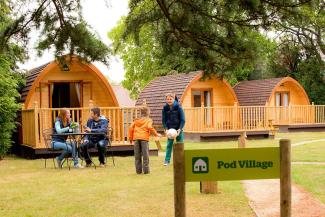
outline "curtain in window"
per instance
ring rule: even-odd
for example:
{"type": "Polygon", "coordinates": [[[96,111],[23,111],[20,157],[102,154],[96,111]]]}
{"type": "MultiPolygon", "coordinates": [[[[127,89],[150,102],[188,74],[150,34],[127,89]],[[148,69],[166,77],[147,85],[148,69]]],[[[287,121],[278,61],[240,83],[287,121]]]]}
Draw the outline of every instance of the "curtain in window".
{"type": "Polygon", "coordinates": [[[289,104],[289,97],[288,93],[284,93],[283,96],[283,106],[288,106],[289,104]]]}
{"type": "Polygon", "coordinates": [[[81,87],[80,83],[75,83],[76,94],[77,94],[79,105],[82,106],[81,103],[81,90],[80,85],[81,87]]]}

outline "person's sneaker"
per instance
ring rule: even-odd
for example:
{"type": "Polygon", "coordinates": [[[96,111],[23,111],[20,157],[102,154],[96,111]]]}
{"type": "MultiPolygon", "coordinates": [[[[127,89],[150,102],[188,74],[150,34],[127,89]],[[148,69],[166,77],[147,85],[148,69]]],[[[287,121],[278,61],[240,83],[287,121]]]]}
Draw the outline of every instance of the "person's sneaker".
{"type": "Polygon", "coordinates": [[[56,156],[56,160],[58,168],[62,168],[62,160],[59,160],[58,156],[57,158],[56,156]]]}
{"type": "Polygon", "coordinates": [[[85,167],[79,164],[75,164],[77,165],[74,165],[74,168],[78,169],[79,167],[81,169],[85,167]]]}
{"type": "Polygon", "coordinates": [[[104,168],[105,166],[105,164],[100,163],[99,167],[104,168]]]}
{"type": "Polygon", "coordinates": [[[166,166],[170,165],[169,164],[168,160],[167,162],[166,160],[163,165],[166,166]]]}
{"type": "Polygon", "coordinates": [[[85,165],[87,166],[85,167],[91,167],[92,164],[90,163],[85,165]]]}

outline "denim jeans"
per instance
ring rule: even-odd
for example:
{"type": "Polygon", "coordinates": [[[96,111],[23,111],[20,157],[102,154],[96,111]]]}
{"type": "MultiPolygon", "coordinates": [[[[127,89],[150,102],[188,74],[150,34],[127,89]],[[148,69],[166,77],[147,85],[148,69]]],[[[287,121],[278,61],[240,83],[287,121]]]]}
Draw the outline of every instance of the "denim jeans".
{"type": "Polygon", "coordinates": [[[52,146],[54,150],[63,150],[63,151],[58,157],[59,160],[61,161],[67,156],[71,153],[72,153],[72,157],[74,162],[74,165],[77,165],[78,163],[78,154],[76,148],[76,144],[68,142],[65,143],[65,142],[52,141],[52,146]]]}
{"type": "Polygon", "coordinates": [[[82,152],[85,160],[87,164],[90,164],[91,162],[89,154],[87,149],[92,148],[97,146],[98,151],[99,161],[101,164],[105,164],[105,157],[106,147],[108,143],[108,141],[106,140],[101,140],[97,142],[95,142],[91,140],[85,140],[83,144],[81,146],[82,152]]]}
{"type": "MultiPolygon", "coordinates": [[[[174,139],[168,139],[167,141],[166,154],[165,158],[165,162],[168,162],[169,164],[170,160],[173,147],[174,139]]],[[[176,137],[176,142],[183,142],[184,138],[184,134],[182,130],[179,135],[179,136],[176,137]]]]}

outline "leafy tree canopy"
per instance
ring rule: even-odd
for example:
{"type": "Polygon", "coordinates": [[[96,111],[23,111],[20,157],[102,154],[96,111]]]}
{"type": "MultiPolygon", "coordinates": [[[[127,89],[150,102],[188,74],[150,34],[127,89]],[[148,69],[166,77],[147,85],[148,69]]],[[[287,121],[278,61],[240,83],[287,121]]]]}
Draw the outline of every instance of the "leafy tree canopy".
{"type": "Polygon", "coordinates": [[[59,57],[65,54],[75,54],[88,61],[100,61],[107,64],[108,60],[109,48],[102,42],[98,38],[85,21],[82,16],[82,9],[81,0],[39,0],[35,1],[29,0],[21,0],[17,1],[9,0],[1,0],[1,13],[7,16],[1,20],[0,37],[0,53],[8,53],[12,48],[12,42],[25,48],[30,40],[30,35],[31,31],[36,31],[40,33],[39,39],[37,41],[36,49],[40,55],[45,50],[53,48],[55,51],[55,56],[59,57]]]}
{"type": "Polygon", "coordinates": [[[185,49],[195,61],[196,68],[204,69],[207,74],[212,73],[225,73],[233,71],[239,65],[245,63],[254,61],[259,47],[258,40],[260,29],[269,30],[276,24],[280,24],[286,21],[286,17],[299,13],[296,10],[312,1],[287,1],[269,0],[265,1],[261,0],[236,0],[232,1],[206,0],[191,1],[177,0],[158,0],[154,1],[142,0],[131,0],[129,4],[130,10],[125,22],[126,26],[123,36],[124,39],[132,35],[138,43],[140,30],[148,24],[154,27],[155,38],[161,46],[163,52],[166,56],[171,55],[176,57],[181,49],[185,49]]]}
{"type": "Polygon", "coordinates": [[[324,53],[324,2],[316,0],[292,1],[266,0],[235,0],[231,1],[203,0],[194,1],[174,0],[131,0],[129,3],[130,13],[109,33],[109,37],[114,41],[113,46],[115,50],[125,62],[126,78],[122,84],[132,92],[134,96],[154,77],[171,72],[187,72],[195,70],[204,70],[207,76],[213,74],[221,77],[225,76],[232,84],[244,80],[267,78],[277,76],[275,59],[282,44],[299,45],[300,52],[305,52],[306,50],[316,58],[317,64],[321,65],[325,61],[321,58],[324,53]],[[276,40],[269,40],[270,35],[278,35],[276,40]]]}

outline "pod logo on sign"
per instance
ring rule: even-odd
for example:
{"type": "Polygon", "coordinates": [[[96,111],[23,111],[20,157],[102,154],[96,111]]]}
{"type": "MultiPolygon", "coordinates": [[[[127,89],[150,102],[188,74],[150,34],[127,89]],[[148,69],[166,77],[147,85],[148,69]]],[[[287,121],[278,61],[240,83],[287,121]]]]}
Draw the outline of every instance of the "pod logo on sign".
{"type": "Polygon", "coordinates": [[[209,171],[209,162],[208,157],[193,157],[192,160],[192,172],[196,174],[201,173],[208,173],[209,171]]]}

